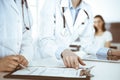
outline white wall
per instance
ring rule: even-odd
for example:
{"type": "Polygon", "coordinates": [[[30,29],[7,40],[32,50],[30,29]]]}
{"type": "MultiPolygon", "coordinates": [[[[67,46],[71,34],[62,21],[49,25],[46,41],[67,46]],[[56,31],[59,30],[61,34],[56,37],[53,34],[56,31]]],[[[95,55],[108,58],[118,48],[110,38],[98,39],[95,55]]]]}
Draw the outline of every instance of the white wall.
{"type": "Polygon", "coordinates": [[[120,7],[119,9],[120,5],[120,0],[83,0],[85,1],[91,5],[93,12],[94,15],[99,14],[101,14],[104,18],[106,22],[120,22],[120,7]]]}

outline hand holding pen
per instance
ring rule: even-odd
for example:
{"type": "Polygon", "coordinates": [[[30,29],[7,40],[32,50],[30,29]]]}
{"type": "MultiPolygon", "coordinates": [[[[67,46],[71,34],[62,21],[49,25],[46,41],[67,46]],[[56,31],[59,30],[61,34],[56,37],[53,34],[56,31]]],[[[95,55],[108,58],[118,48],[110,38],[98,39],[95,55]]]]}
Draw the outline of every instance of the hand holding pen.
{"type": "Polygon", "coordinates": [[[17,55],[15,56],[19,58],[18,64],[19,62],[19,66],[17,67],[22,68],[26,68],[27,70],[26,66],[28,65],[28,62],[24,56],[20,55],[17,55]]]}
{"type": "Polygon", "coordinates": [[[13,52],[13,55],[7,56],[3,58],[0,58],[0,67],[4,68],[2,69],[0,69],[0,71],[13,71],[13,70],[17,68],[15,67],[19,68],[23,68],[27,70],[28,70],[26,66],[28,65],[28,62],[25,57],[19,54],[16,54],[18,53],[14,50],[8,47],[7,46],[0,43],[1,46],[13,52]]]}
{"type": "Polygon", "coordinates": [[[23,56],[19,55],[9,55],[11,56],[7,56],[3,58],[0,58],[0,72],[3,71],[12,71],[16,69],[16,68],[20,68],[18,69],[22,68],[26,68],[24,69],[28,70],[26,67],[28,63],[28,62],[23,56]]]}
{"type": "Polygon", "coordinates": [[[7,56],[3,58],[0,58],[0,71],[14,71],[12,70],[16,69],[16,67],[20,64],[16,61],[19,61],[19,58],[13,55],[9,55],[11,56],[7,56]]]}

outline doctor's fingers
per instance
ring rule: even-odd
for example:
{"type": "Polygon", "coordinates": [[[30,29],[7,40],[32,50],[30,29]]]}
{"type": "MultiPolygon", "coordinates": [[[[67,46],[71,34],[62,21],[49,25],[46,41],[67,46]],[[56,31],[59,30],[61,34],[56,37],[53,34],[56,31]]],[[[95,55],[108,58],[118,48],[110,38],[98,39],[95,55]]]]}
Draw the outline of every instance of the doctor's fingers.
{"type": "Polygon", "coordinates": [[[120,50],[112,49],[112,55],[115,56],[120,56],[120,50]]]}
{"type": "Polygon", "coordinates": [[[79,62],[77,58],[77,56],[74,56],[70,57],[71,62],[70,60],[71,66],[70,67],[77,69],[78,66],[79,68],[79,62]]]}
{"type": "Polygon", "coordinates": [[[12,56],[6,56],[4,59],[12,61],[11,60],[17,61],[18,63],[19,59],[19,58],[14,55],[10,55],[12,56]]]}
{"type": "Polygon", "coordinates": [[[2,61],[3,61],[3,65],[8,66],[10,65],[8,64],[11,64],[15,66],[18,66],[18,60],[20,59],[15,56],[7,56],[3,58],[2,61]]]}
{"type": "Polygon", "coordinates": [[[19,63],[13,60],[12,60],[7,63],[8,67],[12,68],[16,68],[17,67],[19,63]]]}
{"type": "Polygon", "coordinates": [[[13,70],[18,66],[18,62],[14,61],[5,61],[4,65],[3,65],[5,69],[5,71],[12,71],[13,70]]]}
{"type": "Polygon", "coordinates": [[[107,59],[110,60],[119,60],[120,58],[120,57],[116,56],[108,56],[107,59]]]}
{"type": "Polygon", "coordinates": [[[19,58],[20,58],[20,62],[19,63],[25,66],[29,65],[28,64],[28,62],[24,56],[20,55],[19,58]]]}
{"type": "Polygon", "coordinates": [[[21,63],[22,65],[27,66],[28,64],[28,62],[25,58],[21,63]]]}
{"type": "Polygon", "coordinates": [[[7,67],[4,71],[14,71],[16,68],[7,67]]]}
{"type": "Polygon", "coordinates": [[[66,67],[70,68],[71,66],[70,60],[71,61],[68,55],[67,57],[66,55],[65,59],[66,67]]]}
{"type": "Polygon", "coordinates": [[[27,66],[28,62],[25,57],[21,55],[17,55],[17,56],[19,59],[19,63],[25,66],[26,64],[27,66]]]}
{"type": "Polygon", "coordinates": [[[79,68],[79,63],[78,59],[76,59],[74,64],[74,68],[77,69],[79,68]]]}
{"type": "Polygon", "coordinates": [[[77,69],[79,68],[79,64],[84,65],[86,64],[80,59],[80,57],[74,54],[71,56],[69,56],[70,67],[77,69]]]}
{"type": "Polygon", "coordinates": [[[78,60],[81,65],[85,66],[86,65],[80,57],[78,57],[78,60]]]}
{"type": "Polygon", "coordinates": [[[67,67],[71,68],[75,68],[76,70],[76,65],[79,66],[79,62],[76,56],[67,56],[65,59],[65,60],[67,67]]]}
{"type": "Polygon", "coordinates": [[[67,62],[65,58],[63,58],[63,62],[66,67],[68,67],[67,64],[67,62]]]}

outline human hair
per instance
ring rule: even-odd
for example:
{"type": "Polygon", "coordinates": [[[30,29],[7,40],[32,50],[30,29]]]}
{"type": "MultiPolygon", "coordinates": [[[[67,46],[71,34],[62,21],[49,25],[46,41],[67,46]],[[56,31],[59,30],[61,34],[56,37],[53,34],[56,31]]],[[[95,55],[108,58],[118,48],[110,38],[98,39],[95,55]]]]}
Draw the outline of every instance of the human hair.
{"type": "MultiPolygon", "coordinates": [[[[105,22],[102,16],[101,15],[97,15],[93,18],[96,19],[94,18],[99,18],[103,21],[102,30],[103,32],[106,31],[105,24],[105,22]]],[[[95,30],[95,33],[97,33],[98,29],[94,26],[95,30]]]]}

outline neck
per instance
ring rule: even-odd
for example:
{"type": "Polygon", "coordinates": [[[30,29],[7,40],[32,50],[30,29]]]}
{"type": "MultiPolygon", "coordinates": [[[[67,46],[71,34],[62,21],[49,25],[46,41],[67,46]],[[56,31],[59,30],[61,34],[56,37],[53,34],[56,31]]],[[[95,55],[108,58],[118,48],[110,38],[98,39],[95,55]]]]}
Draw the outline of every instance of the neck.
{"type": "Polygon", "coordinates": [[[102,29],[98,29],[97,33],[102,33],[103,32],[102,29]]]}
{"type": "Polygon", "coordinates": [[[103,32],[103,30],[102,29],[98,29],[98,32],[103,32]]]}
{"type": "Polygon", "coordinates": [[[79,4],[80,4],[81,0],[72,0],[72,4],[75,9],[79,4]]]}

